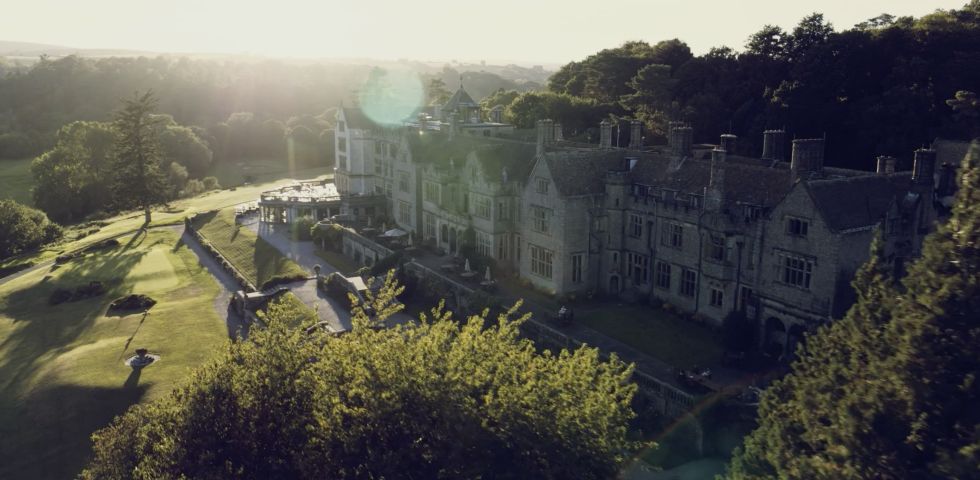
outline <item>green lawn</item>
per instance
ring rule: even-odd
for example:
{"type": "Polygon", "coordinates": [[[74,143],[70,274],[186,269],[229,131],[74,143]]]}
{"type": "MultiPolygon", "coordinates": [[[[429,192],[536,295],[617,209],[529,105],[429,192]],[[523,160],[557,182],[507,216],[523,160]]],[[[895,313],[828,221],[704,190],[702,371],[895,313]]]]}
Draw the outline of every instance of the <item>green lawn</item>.
{"type": "Polygon", "coordinates": [[[195,218],[195,228],[216,248],[247,278],[260,288],[273,279],[285,277],[304,277],[308,275],[299,265],[283,255],[274,247],[247,228],[236,223],[233,209],[224,209],[219,211],[202,214],[195,218]]]}
{"type": "MultiPolygon", "coordinates": [[[[185,216],[198,212],[233,206],[242,203],[256,201],[262,191],[273,189],[291,183],[295,179],[279,177],[273,181],[255,184],[230,190],[222,190],[209,192],[197,197],[175,201],[169,206],[155,209],[153,215],[153,225],[180,224],[185,216]]],[[[65,235],[68,240],[61,243],[48,246],[38,251],[23,255],[0,262],[0,268],[27,262],[39,263],[51,259],[64,252],[84,247],[113,236],[140,228],[143,222],[143,212],[127,212],[105,220],[107,224],[96,233],[74,241],[74,234],[65,235]]],[[[326,167],[295,172],[295,178],[307,178],[318,175],[322,179],[331,179],[332,175],[326,167]]]]}
{"type": "Polygon", "coordinates": [[[42,269],[0,286],[0,478],[69,478],[78,473],[90,451],[89,435],[133,404],[162,397],[228,340],[227,328],[212,305],[219,286],[188,249],[181,244],[175,231],[163,228],[140,236],[120,238],[122,246],[86,255],[56,269],[42,269]],[[105,281],[109,291],[103,296],[50,307],[47,300],[55,288],[73,288],[93,280],[105,281]],[[105,315],[108,303],[128,293],[144,293],[159,301],[145,318],[141,314],[105,315]],[[162,356],[160,362],[136,372],[122,363],[140,346],[162,356]]]}
{"type": "Polygon", "coordinates": [[[324,167],[312,169],[298,170],[289,167],[285,159],[247,159],[237,162],[223,162],[214,164],[208,174],[217,178],[222,186],[234,186],[243,184],[246,175],[253,177],[253,182],[261,183],[278,179],[286,176],[297,179],[306,179],[315,178],[322,171],[333,167],[324,167]]]}
{"type": "Polygon", "coordinates": [[[610,306],[588,308],[582,307],[576,308],[576,320],[600,332],[676,367],[689,368],[695,365],[713,365],[720,361],[723,351],[721,340],[714,332],[658,309],[647,306],[610,306]]]}
{"type": "Polygon", "coordinates": [[[361,268],[354,260],[339,252],[321,249],[318,246],[315,251],[316,255],[321,258],[327,263],[337,269],[338,271],[346,276],[350,276],[355,271],[361,268]]]}
{"type": "Polygon", "coordinates": [[[31,158],[26,159],[12,160],[0,160],[0,199],[12,199],[20,203],[27,205],[33,205],[31,190],[33,184],[33,180],[30,172],[31,158]]]}

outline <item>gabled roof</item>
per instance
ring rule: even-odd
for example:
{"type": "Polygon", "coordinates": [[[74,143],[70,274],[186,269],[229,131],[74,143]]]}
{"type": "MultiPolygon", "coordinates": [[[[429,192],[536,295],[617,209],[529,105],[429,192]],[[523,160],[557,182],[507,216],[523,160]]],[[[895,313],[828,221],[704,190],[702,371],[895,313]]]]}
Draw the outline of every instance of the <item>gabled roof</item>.
{"type": "Polygon", "coordinates": [[[970,146],[970,142],[944,139],[940,138],[936,138],[931,147],[937,152],[937,172],[940,165],[947,164],[959,166],[964,157],[968,154],[970,146]]]}
{"type": "Polygon", "coordinates": [[[626,162],[622,151],[602,151],[594,150],[585,152],[564,151],[546,154],[544,158],[547,163],[552,178],[560,194],[566,196],[571,196],[603,193],[605,184],[606,173],[612,170],[624,170],[626,162]]]}
{"type": "Polygon", "coordinates": [[[460,107],[469,108],[475,108],[479,106],[465,90],[461,86],[450,98],[443,107],[444,111],[448,112],[457,111],[460,107]]]}
{"type": "Polygon", "coordinates": [[[877,225],[895,202],[900,200],[909,201],[906,198],[912,184],[910,172],[901,172],[884,176],[872,174],[847,178],[812,181],[805,183],[819,213],[830,228],[836,232],[857,228],[877,225]]]}
{"type": "MultiPolygon", "coordinates": [[[[759,161],[742,157],[728,156],[722,168],[724,172],[723,193],[724,202],[728,205],[743,203],[767,207],[771,207],[783,199],[793,185],[791,171],[783,165],[765,166],[759,161]]],[[[668,155],[654,152],[647,152],[640,157],[630,172],[630,178],[635,183],[653,186],[690,194],[703,194],[710,181],[711,171],[710,160],[702,158],[690,158],[684,161],[679,168],[672,168],[671,159],[668,155]]]]}
{"type": "Polygon", "coordinates": [[[347,123],[349,128],[365,130],[368,130],[380,128],[380,126],[366,115],[363,112],[359,107],[343,107],[340,111],[347,123]]]}
{"type": "Polygon", "coordinates": [[[460,135],[451,140],[445,134],[430,132],[421,135],[409,133],[407,138],[414,162],[433,165],[439,168],[447,169],[455,165],[455,168],[462,168],[470,154],[474,153],[482,168],[483,175],[490,181],[499,182],[502,178],[502,172],[506,167],[509,181],[524,181],[533,166],[536,150],[535,144],[494,139],[496,138],[460,135]]]}

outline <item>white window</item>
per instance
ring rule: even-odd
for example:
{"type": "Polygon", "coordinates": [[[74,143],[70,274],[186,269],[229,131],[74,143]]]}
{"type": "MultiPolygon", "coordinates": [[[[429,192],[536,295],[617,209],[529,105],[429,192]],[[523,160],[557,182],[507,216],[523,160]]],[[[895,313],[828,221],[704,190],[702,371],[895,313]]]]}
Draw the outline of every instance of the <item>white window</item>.
{"type": "Polygon", "coordinates": [[[491,198],[483,195],[475,194],[471,194],[473,197],[473,202],[475,211],[474,214],[479,217],[487,219],[491,219],[491,205],[492,203],[491,198]]]}
{"type": "Polygon", "coordinates": [[[493,240],[491,235],[480,231],[476,231],[476,244],[477,252],[482,255],[489,257],[492,256],[493,250],[493,240]]]}
{"type": "Polygon", "coordinates": [[[583,279],[583,272],[584,254],[573,254],[571,257],[571,267],[572,283],[582,283],[583,279]]]}
{"type": "Polygon", "coordinates": [[[535,231],[546,234],[550,233],[550,211],[551,210],[536,206],[531,207],[532,212],[533,228],[535,231]]]}
{"type": "Polygon", "coordinates": [[[714,307],[722,307],[724,300],[724,291],[716,287],[712,287],[710,293],[710,305],[714,307]]]}
{"type": "Polygon", "coordinates": [[[549,187],[549,183],[548,179],[541,177],[536,177],[535,181],[536,189],[537,194],[547,194],[549,187]]]}
{"type": "Polygon", "coordinates": [[[780,276],[779,280],[783,283],[805,289],[809,289],[813,268],[813,264],[812,260],[796,255],[785,253],[778,254],[779,263],[778,267],[780,276]]]}
{"type": "Polygon", "coordinates": [[[670,264],[663,262],[657,262],[656,269],[656,287],[669,290],[671,281],[671,268],[670,264]]]}
{"type": "Polygon", "coordinates": [[[787,234],[795,236],[806,237],[808,233],[808,228],[809,222],[806,220],[794,217],[787,218],[786,231],[787,234]]]}
{"type": "Polygon", "coordinates": [[[399,187],[400,191],[408,193],[410,192],[409,187],[409,172],[399,172],[399,187]]]}
{"type": "Polygon", "coordinates": [[[385,195],[389,198],[393,197],[392,196],[392,184],[390,183],[386,183],[385,186],[385,195]]]}
{"type": "Polygon", "coordinates": [[[645,284],[649,283],[649,257],[643,255],[635,254],[631,252],[627,252],[627,274],[632,277],[635,284],[645,284]]]}
{"type": "Polygon", "coordinates": [[[400,201],[399,204],[399,220],[405,225],[411,224],[412,215],[411,214],[411,206],[408,202],[400,201]]]}
{"type": "Polygon", "coordinates": [[[347,165],[347,159],[346,155],[339,155],[338,160],[338,166],[343,170],[347,170],[348,166],[347,165]]]}
{"type": "Polygon", "coordinates": [[[347,151],[347,142],[346,138],[338,138],[337,141],[338,151],[346,153],[347,151]]]}
{"type": "Polygon", "coordinates": [[[552,278],[552,268],[553,252],[549,250],[533,245],[529,244],[529,248],[531,257],[531,272],[536,275],[549,279],[552,278]]]}
{"type": "Polygon", "coordinates": [[[496,214],[498,220],[509,220],[509,210],[507,207],[507,201],[498,201],[497,204],[497,209],[496,214]]]}
{"type": "Polygon", "coordinates": [[[631,214],[629,216],[629,225],[628,232],[631,237],[638,238],[642,237],[643,221],[641,215],[631,214]]]}
{"type": "Polygon", "coordinates": [[[440,202],[439,201],[439,186],[437,183],[425,181],[424,196],[424,200],[436,203],[440,202]]]}
{"type": "Polygon", "coordinates": [[[425,239],[432,239],[436,238],[436,224],[435,217],[432,215],[427,213],[423,213],[424,221],[424,228],[423,233],[425,239]]]}
{"type": "Polygon", "coordinates": [[[709,241],[708,255],[711,260],[720,261],[724,261],[726,258],[726,245],[724,237],[716,235],[711,235],[709,241]]]}
{"type": "Polygon", "coordinates": [[[676,223],[666,223],[661,231],[661,243],[666,246],[680,249],[683,245],[683,226],[676,223]]]}
{"type": "Polygon", "coordinates": [[[695,296],[697,281],[697,272],[689,269],[683,269],[681,278],[680,291],[681,295],[689,297],[693,297],[695,296]]]}

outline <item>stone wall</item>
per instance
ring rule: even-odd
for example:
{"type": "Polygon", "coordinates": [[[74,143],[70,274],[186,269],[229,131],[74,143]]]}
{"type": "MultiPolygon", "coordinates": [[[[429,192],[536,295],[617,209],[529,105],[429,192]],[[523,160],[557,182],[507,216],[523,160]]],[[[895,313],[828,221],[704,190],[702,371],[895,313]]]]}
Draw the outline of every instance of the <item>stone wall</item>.
{"type": "Polygon", "coordinates": [[[342,236],[342,253],[346,256],[354,260],[358,265],[367,266],[372,266],[378,261],[392,254],[392,250],[349,229],[344,229],[342,236]]]}
{"type": "MultiPolygon", "coordinates": [[[[189,233],[216,261],[219,266],[233,277],[245,293],[258,291],[258,288],[253,284],[229,261],[223,256],[217,248],[215,248],[207,238],[194,228],[193,224],[193,220],[196,216],[196,214],[190,217],[185,217],[185,231],[189,233]]],[[[210,212],[200,212],[203,213],[212,213],[210,212]]]]}

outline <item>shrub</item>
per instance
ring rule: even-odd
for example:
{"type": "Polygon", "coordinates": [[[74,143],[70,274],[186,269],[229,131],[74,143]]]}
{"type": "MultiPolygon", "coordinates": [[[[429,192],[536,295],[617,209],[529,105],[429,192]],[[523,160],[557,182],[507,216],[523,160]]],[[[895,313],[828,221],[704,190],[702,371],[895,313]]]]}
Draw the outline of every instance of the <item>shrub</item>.
{"type": "Polygon", "coordinates": [[[24,252],[61,238],[63,232],[60,226],[51,222],[42,211],[25,206],[11,200],[0,200],[0,258],[4,258],[24,252]]]}
{"type": "Polygon", "coordinates": [[[213,190],[221,189],[220,185],[217,178],[213,176],[203,177],[202,182],[203,188],[208,191],[213,190]]]}
{"type": "Polygon", "coordinates": [[[307,241],[312,240],[312,230],[316,224],[316,222],[312,217],[304,216],[294,221],[290,226],[290,232],[292,240],[307,241]]]}
{"type": "Polygon", "coordinates": [[[150,297],[142,294],[133,294],[114,300],[109,307],[109,311],[129,311],[146,310],[158,303],[150,297]]]}

